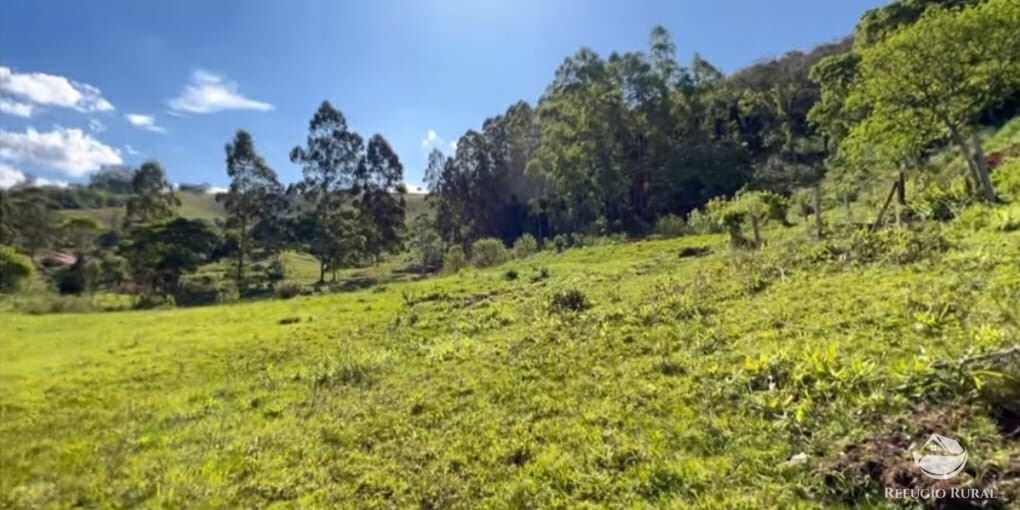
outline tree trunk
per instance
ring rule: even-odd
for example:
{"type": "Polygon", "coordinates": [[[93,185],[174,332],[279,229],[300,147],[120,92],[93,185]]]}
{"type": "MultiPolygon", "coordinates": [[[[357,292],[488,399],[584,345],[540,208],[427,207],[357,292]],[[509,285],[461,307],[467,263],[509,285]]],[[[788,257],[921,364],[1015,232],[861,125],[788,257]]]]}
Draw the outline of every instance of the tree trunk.
{"type": "Polygon", "coordinates": [[[762,244],[757,216],[751,214],[750,219],[753,235],[754,246],[756,249],[761,247],[762,244]]]}
{"type": "Polygon", "coordinates": [[[971,140],[972,152],[975,163],[975,166],[980,185],[986,201],[992,203],[996,201],[996,196],[983,150],[981,142],[976,134],[971,134],[971,140]]]}
{"type": "MultiPolygon", "coordinates": [[[[981,190],[985,201],[990,203],[995,201],[995,194],[989,178],[986,164],[982,153],[980,158],[973,154],[970,147],[960,131],[955,128],[950,128],[950,134],[952,139],[957,146],[964,158],[970,170],[971,177],[976,188],[981,190]]],[[[980,142],[977,141],[976,134],[972,138],[975,150],[981,152],[980,142]]]]}
{"type": "Polygon", "coordinates": [[[326,268],[325,263],[320,261],[320,274],[318,283],[323,285],[324,281],[326,268]]]}
{"type": "Polygon", "coordinates": [[[886,211],[888,207],[892,201],[894,194],[896,193],[899,186],[899,181],[894,183],[894,184],[882,206],[874,223],[871,228],[871,231],[877,231],[884,217],[886,211]]]}
{"type": "Polygon", "coordinates": [[[823,236],[823,229],[821,207],[820,190],[820,186],[816,184],[813,189],[813,197],[812,195],[815,224],[815,234],[817,239],[821,240],[823,236]]]}
{"type": "Polygon", "coordinates": [[[898,178],[896,186],[896,225],[898,229],[901,226],[903,221],[903,212],[906,206],[905,191],[905,173],[903,165],[901,163],[898,173],[898,178]]]}

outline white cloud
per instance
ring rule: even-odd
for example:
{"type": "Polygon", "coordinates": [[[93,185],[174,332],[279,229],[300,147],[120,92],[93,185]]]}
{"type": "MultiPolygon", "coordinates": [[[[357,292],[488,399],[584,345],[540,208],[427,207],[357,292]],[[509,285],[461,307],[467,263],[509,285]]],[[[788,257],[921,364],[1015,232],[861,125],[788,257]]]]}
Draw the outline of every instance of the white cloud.
{"type": "Polygon", "coordinates": [[[103,165],[124,163],[118,151],[104,144],[79,129],[66,129],[58,126],[51,132],[38,132],[31,128],[23,133],[0,130],[0,158],[17,161],[25,160],[56,169],[70,176],[77,177],[90,173],[103,165]]]}
{"type": "Polygon", "coordinates": [[[123,149],[128,155],[133,156],[137,156],[143,154],[135,149],[130,145],[126,144],[123,147],[123,149]]]}
{"type": "Polygon", "coordinates": [[[425,137],[421,141],[421,145],[427,159],[429,153],[434,149],[438,149],[442,150],[446,145],[445,141],[441,136],[440,137],[434,129],[428,129],[425,137]]]}
{"type": "Polygon", "coordinates": [[[41,187],[52,187],[65,188],[69,186],[69,182],[62,180],[53,180],[45,178],[40,177],[36,177],[33,181],[33,185],[41,187]]]}
{"type": "Polygon", "coordinates": [[[159,133],[166,133],[166,129],[156,124],[154,116],[141,114],[128,113],[124,116],[131,124],[137,127],[159,133]]]}
{"type": "Polygon", "coordinates": [[[227,189],[229,188],[216,186],[210,186],[206,191],[207,194],[211,194],[213,195],[221,193],[225,193],[230,190],[227,189]]]}
{"type": "Polygon", "coordinates": [[[180,96],[169,101],[168,105],[173,111],[199,114],[216,112],[226,110],[246,110],[267,111],[275,109],[271,104],[255,100],[245,97],[238,92],[238,86],[236,82],[226,81],[222,76],[203,70],[198,70],[193,73],[191,83],[185,87],[180,96]]]}
{"type": "Polygon", "coordinates": [[[74,82],[62,76],[39,73],[17,73],[6,67],[0,67],[0,92],[40,105],[55,106],[70,108],[85,112],[104,111],[114,111],[113,105],[103,97],[99,89],[87,84],[74,82]]]}
{"type": "Polygon", "coordinates": [[[452,151],[456,151],[458,143],[457,140],[455,140],[450,142],[450,147],[452,151]]]}
{"type": "Polygon", "coordinates": [[[34,108],[34,105],[0,97],[0,113],[2,113],[22,117],[30,117],[34,108]]]}
{"type": "Polygon", "coordinates": [[[7,189],[22,183],[27,179],[24,173],[10,165],[0,162],[0,189],[7,189]]]}
{"type": "Polygon", "coordinates": [[[90,130],[96,133],[101,133],[107,130],[106,126],[103,122],[98,119],[93,118],[89,120],[89,126],[90,130]]]}

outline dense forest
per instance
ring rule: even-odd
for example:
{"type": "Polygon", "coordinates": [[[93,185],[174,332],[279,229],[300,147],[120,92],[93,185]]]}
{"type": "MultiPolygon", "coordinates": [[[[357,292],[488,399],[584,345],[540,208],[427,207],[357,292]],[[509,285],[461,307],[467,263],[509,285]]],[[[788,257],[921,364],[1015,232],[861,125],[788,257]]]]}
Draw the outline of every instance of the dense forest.
{"type": "Polygon", "coordinates": [[[158,162],[149,161],[136,170],[109,168],[92,175],[89,185],[60,189],[23,185],[3,192],[0,240],[10,258],[25,254],[31,261],[5,262],[25,274],[52,250],[74,253],[74,263],[51,274],[61,292],[84,292],[105,286],[152,297],[179,293],[183,277],[210,262],[230,259],[235,292],[263,292],[278,280],[274,254],[296,249],[317,259],[320,283],[340,268],[377,263],[384,256],[411,248],[418,271],[437,270],[447,258],[472,258],[478,241],[494,239],[509,247],[522,238],[539,248],[583,243],[584,238],[615,235],[635,237],[685,228],[728,229],[738,243],[745,223],[753,229],[752,245],[759,245],[758,220],[783,219],[791,205],[818,218],[817,235],[824,235],[819,210],[861,198],[891,184],[901,206],[907,207],[906,180],[931,176],[930,157],[953,150],[963,162],[963,188],[939,195],[920,208],[946,220],[953,201],[998,201],[991,173],[1000,155],[984,153],[977,133],[1012,118],[1020,107],[1020,5],[1010,0],[904,0],[866,13],[851,36],[804,52],[794,51],[726,75],[698,54],[683,60],[666,28],[653,28],[647,51],[601,56],[586,47],[564,60],[536,104],[519,101],[458,138],[454,154],[431,153],[425,175],[428,208],[422,216],[406,217],[403,164],[381,134],[365,140],[349,128],[342,112],[325,100],[309,122],[307,142],[291,151],[291,161],[303,171],[302,181],[285,185],[259,155],[252,137],[241,129],[225,148],[229,189],[217,197],[226,215],[211,222],[179,216],[180,201],[158,162]],[[58,209],[124,208],[110,224],[58,215],[58,209]]]}

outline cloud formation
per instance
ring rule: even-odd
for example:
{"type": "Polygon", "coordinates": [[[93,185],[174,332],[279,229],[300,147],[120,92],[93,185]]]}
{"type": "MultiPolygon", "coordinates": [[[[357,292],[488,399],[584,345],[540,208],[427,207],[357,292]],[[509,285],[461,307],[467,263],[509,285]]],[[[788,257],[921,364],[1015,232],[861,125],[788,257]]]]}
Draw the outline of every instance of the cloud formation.
{"type": "Polygon", "coordinates": [[[26,118],[31,116],[34,108],[33,104],[24,103],[10,99],[0,97],[0,113],[26,118]]]}
{"type": "Polygon", "coordinates": [[[0,159],[11,161],[26,161],[55,169],[69,176],[80,177],[98,169],[104,165],[122,164],[123,160],[117,150],[106,145],[79,129],[66,129],[58,126],[51,132],[39,132],[30,127],[23,133],[0,130],[0,159]]]}
{"type": "Polygon", "coordinates": [[[158,133],[166,133],[166,129],[163,127],[156,124],[154,116],[142,114],[129,113],[124,116],[132,125],[147,130],[158,133]]]}
{"type": "MultiPolygon", "coordinates": [[[[0,66],[0,93],[37,105],[71,108],[83,112],[100,112],[111,111],[115,109],[111,103],[102,97],[101,91],[96,87],[86,84],[72,81],[62,76],[39,73],[21,73],[13,72],[10,68],[0,66]]],[[[27,112],[31,115],[31,109],[27,112]]]]}
{"type": "Polygon", "coordinates": [[[0,189],[8,189],[24,182],[26,178],[25,174],[19,170],[0,161],[0,189]]]}
{"type": "Polygon", "coordinates": [[[227,110],[244,110],[269,111],[275,109],[271,104],[248,98],[238,93],[238,86],[236,82],[227,81],[223,76],[202,70],[198,70],[193,73],[191,83],[185,87],[179,97],[170,100],[168,104],[172,111],[196,114],[212,113],[227,110]]]}

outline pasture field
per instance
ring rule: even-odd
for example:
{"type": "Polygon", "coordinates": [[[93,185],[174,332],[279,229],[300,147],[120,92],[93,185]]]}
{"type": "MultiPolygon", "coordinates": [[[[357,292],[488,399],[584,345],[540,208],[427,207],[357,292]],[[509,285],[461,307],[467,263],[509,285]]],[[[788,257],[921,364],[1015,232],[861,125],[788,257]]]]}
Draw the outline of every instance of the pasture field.
{"type": "Polygon", "coordinates": [[[1020,387],[1016,359],[1009,352],[1020,336],[1020,235],[952,225],[868,235],[851,233],[820,244],[806,240],[801,227],[766,231],[767,247],[757,252],[731,250],[722,234],[611,244],[534,255],[502,266],[330,295],[188,309],[38,316],[4,313],[0,327],[0,506],[11,508],[121,507],[342,508],[752,508],[895,507],[904,502],[885,499],[884,487],[933,486],[913,469],[910,450],[936,432],[959,439],[970,455],[965,473],[941,485],[994,489],[1000,509],[1020,504],[1020,387]]]}

